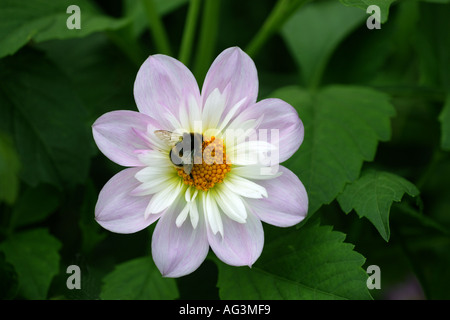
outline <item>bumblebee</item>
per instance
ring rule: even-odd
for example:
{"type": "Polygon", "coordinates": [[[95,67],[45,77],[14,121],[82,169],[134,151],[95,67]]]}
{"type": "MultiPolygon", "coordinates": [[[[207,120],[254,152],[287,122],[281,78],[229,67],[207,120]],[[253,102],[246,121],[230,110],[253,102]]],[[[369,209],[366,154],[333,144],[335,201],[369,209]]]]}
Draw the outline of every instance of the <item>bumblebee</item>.
{"type": "Polygon", "coordinates": [[[170,131],[164,130],[156,130],[154,132],[157,137],[168,144],[171,148],[169,155],[170,160],[174,166],[181,168],[182,167],[184,172],[192,177],[191,173],[195,159],[201,158],[202,152],[203,135],[199,133],[190,133],[186,132],[181,135],[170,131]]]}

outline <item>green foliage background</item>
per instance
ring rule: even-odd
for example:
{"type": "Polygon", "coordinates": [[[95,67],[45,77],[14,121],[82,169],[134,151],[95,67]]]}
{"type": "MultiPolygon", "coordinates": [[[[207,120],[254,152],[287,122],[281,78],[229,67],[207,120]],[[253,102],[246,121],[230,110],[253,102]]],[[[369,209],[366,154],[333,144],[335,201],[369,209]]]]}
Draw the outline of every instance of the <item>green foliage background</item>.
{"type": "Polygon", "coordinates": [[[245,0],[56,0],[0,0],[0,298],[8,299],[449,299],[450,295],[446,286],[450,281],[450,79],[450,0],[245,0]],[[296,154],[285,163],[304,183],[310,200],[308,217],[300,225],[285,229],[265,225],[265,245],[262,255],[252,268],[231,267],[219,261],[212,253],[197,271],[180,279],[163,279],[151,259],[150,244],[153,226],[136,234],[120,235],[103,230],[94,220],[94,209],[98,193],[109,178],[122,169],[100,154],[93,140],[89,126],[103,113],[120,109],[136,110],[133,94],[133,84],[138,68],[149,54],[163,53],[179,58],[192,70],[201,84],[210,64],[218,53],[231,46],[239,46],[253,58],[258,69],[260,84],[259,99],[277,97],[293,104],[305,126],[305,141],[296,154]],[[81,267],[81,290],[68,290],[66,268],[73,263],[81,267]],[[74,4],[81,8],[81,30],[66,29],[67,7],[74,4]],[[373,3],[381,8],[381,29],[368,29],[366,8],[373,3]],[[379,265],[381,272],[381,289],[367,289],[368,265],[379,265]]]}

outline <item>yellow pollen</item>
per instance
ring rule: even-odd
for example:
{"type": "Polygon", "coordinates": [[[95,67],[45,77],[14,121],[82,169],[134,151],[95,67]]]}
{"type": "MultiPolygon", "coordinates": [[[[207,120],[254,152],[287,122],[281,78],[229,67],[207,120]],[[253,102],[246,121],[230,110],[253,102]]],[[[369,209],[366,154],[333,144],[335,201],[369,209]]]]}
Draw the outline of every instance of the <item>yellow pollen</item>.
{"type": "Polygon", "coordinates": [[[179,176],[183,178],[186,185],[193,186],[199,190],[207,191],[207,190],[212,188],[216,184],[221,183],[224,179],[226,174],[231,171],[231,165],[228,160],[226,154],[226,149],[222,140],[217,139],[213,136],[210,140],[203,141],[202,146],[202,162],[200,165],[200,158],[194,159],[194,164],[190,175],[186,174],[182,168],[176,168],[179,176]]]}

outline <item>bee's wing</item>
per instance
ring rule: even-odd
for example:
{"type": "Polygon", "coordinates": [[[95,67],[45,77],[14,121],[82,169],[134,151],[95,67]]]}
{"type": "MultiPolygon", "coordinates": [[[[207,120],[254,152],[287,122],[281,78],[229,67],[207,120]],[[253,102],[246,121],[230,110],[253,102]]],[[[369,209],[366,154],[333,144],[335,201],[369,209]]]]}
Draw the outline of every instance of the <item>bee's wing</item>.
{"type": "Polygon", "coordinates": [[[188,151],[190,152],[185,153],[181,159],[182,159],[183,167],[185,173],[189,175],[191,173],[193,166],[194,162],[193,155],[194,155],[192,151],[188,151]]]}
{"type": "Polygon", "coordinates": [[[183,171],[184,169],[185,174],[190,175],[193,167],[193,164],[191,163],[189,164],[184,164],[183,167],[183,171]]]}
{"type": "Polygon", "coordinates": [[[155,130],[154,132],[155,134],[159,139],[168,143],[172,141],[172,133],[171,131],[161,130],[155,130]]]}
{"type": "Polygon", "coordinates": [[[159,139],[163,141],[172,146],[178,141],[181,136],[182,138],[182,136],[170,131],[164,130],[155,130],[154,133],[159,139]]]}

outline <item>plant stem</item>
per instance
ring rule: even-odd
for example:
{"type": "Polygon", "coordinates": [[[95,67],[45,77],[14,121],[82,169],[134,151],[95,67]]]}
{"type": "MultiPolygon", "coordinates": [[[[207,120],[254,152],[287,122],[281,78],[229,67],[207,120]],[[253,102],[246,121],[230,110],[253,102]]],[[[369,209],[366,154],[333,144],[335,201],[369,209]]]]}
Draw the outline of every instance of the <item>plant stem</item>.
{"type": "Polygon", "coordinates": [[[198,48],[194,68],[194,74],[197,78],[197,80],[203,79],[208,69],[213,57],[217,37],[219,20],[220,0],[209,0],[205,2],[202,20],[202,24],[198,48]]]}
{"type": "Polygon", "coordinates": [[[167,34],[165,30],[161,19],[156,10],[156,7],[153,0],[141,0],[143,4],[148,20],[149,28],[155,42],[156,47],[159,52],[167,55],[171,55],[171,50],[167,34]]]}
{"type": "Polygon", "coordinates": [[[271,12],[258,32],[251,41],[247,47],[245,51],[253,58],[261,49],[270,37],[278,31],[292,14],[300,7],[310,0],[278,0],[274,8],[271,12]]]}
{"type": "Polygon", "coordinates": [[[179,56],[179,60],[186,65],[188,65],[191,57],[194,38],[196,26],[201,4],[201,0],[190,0],[189,10],[188,10],[186,22],[182,40],[179,56]]]}

